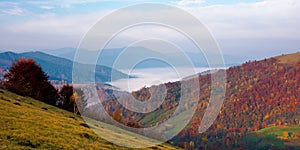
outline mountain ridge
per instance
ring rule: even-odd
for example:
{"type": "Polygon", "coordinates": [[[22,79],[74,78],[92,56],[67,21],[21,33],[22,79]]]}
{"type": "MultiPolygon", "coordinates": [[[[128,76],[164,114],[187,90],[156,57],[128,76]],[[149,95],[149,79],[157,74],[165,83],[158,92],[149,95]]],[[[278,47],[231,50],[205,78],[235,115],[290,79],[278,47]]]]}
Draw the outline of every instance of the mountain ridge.
{"type": "MultiPolygon", "coordinates": [[[[104,65],[110,67],[112,67],[115,61],[125,48],[113,48],[109,49],[104,49],[101,54],[103,56],[99,56],[98,64],[100,65],[104,65]]],[[[76,48],[68,47],[65,48],[41,50],[42,52],[56,56],[64,58],[71,60],[74,60],[75,54],[77,50],[76,48]],[[61,51],[67,51],[66,53],[62,53],[61,51]]],[[[184,52],[191,60],[195,67],[208,67],[208,63],[206,61],[205,56],[201,53],[203,52],[184,52]]],[[[234,56],[224,54],[226,55],[223,55],[225,61],[225,65],[228,66],[232,66],[241,64],[244,60],[244,59],[234,56]]],[[[159,55],[161,56],[166,55],[150,49],[142,47],[128,47],[130,48],[126,48],[130,51],[135,51],[130,53],[138,53],[141,51],[146,54],[148,53],[151,54],[156,53],[158,53],[154,55],[159,55]]],[[[145,68],[162,67],[168,67],[168,65],[164,65],[164,64],[153,61],[141,65],[137,67],[141,68],[145,68]]],[[[182,53],[175,53],[170,52],[168,57],[171,58],[182,56],[182,53]]],[[[93,51],[87,50],[82,50],[87,57],[87,59],[89,55],[95,55],[93,51]]],[[[183,64],[178,64],[178,66],[182,65],[183,64]]],[[[130,68],[124,68],[127,69],[132,69],[130,68]]],[[[134,57],[136,56],[131,56],[134,57]]]]}
{"type": "MultiPolygon", "coordinates": [[[[71,84],[72,80],[72,72],[73,62],[67,59],[54,56],[38,51],[34,52],[26,52],[22,53],[6,52],[0,53],[0,66],[2,69],[2,75],[5,69],[6,70],[11,66],[12,62],[22,57],[29,59],[30,58],[34,59],[43,69],[49,76],[50,81],[51,80],[57,80],[59,81],[64,80],[71,84]]],[[[96,81],[103,82],[111,81],[109,80],[111,79],[110,75],[113,69],[110,68],[105,66],[101,66],[97,65],[96,68],[96,81]]],[[[117,70],[114,70],[116,77],[113,79],[126,78],[129,76],[117,70]]],[[[92,67],[92,66],[86,64],[82,64],[83,66],[87,66],[92,67]]]]}

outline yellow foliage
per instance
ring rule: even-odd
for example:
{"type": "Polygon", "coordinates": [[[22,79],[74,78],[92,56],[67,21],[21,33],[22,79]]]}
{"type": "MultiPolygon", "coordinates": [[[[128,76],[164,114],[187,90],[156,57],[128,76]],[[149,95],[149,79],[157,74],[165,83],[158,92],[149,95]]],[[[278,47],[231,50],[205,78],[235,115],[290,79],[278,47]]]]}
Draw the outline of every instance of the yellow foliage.
{"type": "Polygon", "coordinates": [[[268,119],[270,117],[269,114],[266,114],[264,118],[264,120],[268,119]]]}
{"type": "Polygon", "coordinates": [[[192,141],[190,141],[189,146],[190,149],[194,149],[194,142],[192,141]]]}
{"type": "Polygon", "coordinates": [[[288,138],[289,137],[289,133],[285,131],[283,133],[283,137],[288,138]]]}
{"type": "Polygon", "coordinates": [[[204,136],[200,139],[204,142],[208,142],[208,140],[207,136],[204,136]]]}

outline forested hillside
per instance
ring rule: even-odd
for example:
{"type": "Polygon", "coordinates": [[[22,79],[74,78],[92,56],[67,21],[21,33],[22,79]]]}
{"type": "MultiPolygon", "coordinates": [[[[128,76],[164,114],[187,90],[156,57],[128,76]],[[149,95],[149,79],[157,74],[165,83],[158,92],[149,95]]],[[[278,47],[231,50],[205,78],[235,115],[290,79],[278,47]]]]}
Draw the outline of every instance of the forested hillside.
{"type": "MultiPolygon", "coordinates": [[[[200,96],[196,98],[192,96],[188,100],[199,101],[196,112],[192,120],[186,128],[178,135],[169,142],[185,148],[190,142],[196,147],[222,148],[225,149],[231,148],[248,147],[251,145],[255,147],[255,143],[249,143],[249,141],[242,140],[248,135],[260,129],[270,126],[289,126],[300,125],[300,52],[295,54],[285,55],[258,61],[251,61],[245,63],[240,66],[231,67],[226,70],[227,75],[227,79],[225,99],[218,117],[212,126],[203,134],[199,134],[198,129],[201,121],[210,99],[211,81],[211,74],[197,76],[200,83],[200,96]]],[[[167,96],[161,106],[153,112],[144,114],[140,113],[134,113],[123,107],[118,103],[117,98],[112,96],[110,100],[103,102],[105,109],[109,112],[111,116],[118,118],[118,121],[125,124],[129,122],[133,122],[137,123],[136,127],[148,127],[165,121],[173,113],[179,102],[181,82],[163,84],[167,89],[167,96]],[[120,119],[117,114],[121,113],[122,118],[120,119]]],[[[144,88],[132,94],[141,101],[149,99],[149,90],[154,87],[149,88],[144,88]]],[[[94,106],[92,111],[98,111],[94,106]]],[[[191,94],[197,91],[190,91],[191,94]]],[[[177,125],[170,125],[171,128],[177,125]]],[[[187,106],[186,110],[190,109],[187,106]]],[[[265,141],[258,141],[262,143],[265,141]]],[[[272,147],[273,145],[266,145],[272,147]]]]}
{"type": "MultiPolygon", "coordinates": [[[[232,67],[227,70],[227,84],[225,100],[222,108],[217,119],[208,131],[201,135],[197,134],[198,128],[209,99],[203,92],[200,97],[200,107],[198,107],[197,114],[194,118],[190,127],[183,131],[173,140],[179,142],[188,139],[197,143],[202,147],[206,144],[203,140],[195,137],[199,136],[201,137],[206,136],[208,139],[207,146],[216,146],[232,148],[232,146],[239,147],[246,147],[250,144],[243,143],[240,139],[253,131],[255,131],[268,126],[278,126],[285,125],[287,126],[300,125],[300,53],[267,59],[260,61],[248,62],[240,66],[232,67]]],[[[205,79],[209,78],[209,74],[205,76],[199,76],[200,82],[204,83],[205,79]]]]}

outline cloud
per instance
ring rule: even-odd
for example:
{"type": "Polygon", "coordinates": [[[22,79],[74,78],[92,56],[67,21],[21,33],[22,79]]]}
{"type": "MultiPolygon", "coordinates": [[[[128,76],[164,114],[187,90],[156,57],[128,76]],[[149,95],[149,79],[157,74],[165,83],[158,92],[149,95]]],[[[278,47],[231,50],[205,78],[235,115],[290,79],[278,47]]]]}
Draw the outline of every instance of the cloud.
{"type": "MultiPolygon", "coordinates": [[[[191,13],[207,26],[218,42],[221,48],[225,53],[230,52],[234,53],[236,52],[255,55],[264,51],[284,51],[299,50],[300,44],[300,1],[296,0],[266,0],[259,2],[216,5],[201,5],[204,2],[204,0],[195,1],[187,0],[185,1],[177,1],[177,6],[191,13]],[[191,5],[196,3],[200,5],[196,5],[191,5]]],[[[103,16],[111,11],[101,10],[99,12],[87,13],[71,13],[64,15],[47,13],[41,14],[35,14],[34,19],[25,19],[25,21],[15,23],[0,28],[0,32],[6,37],[10,37],[11,41],[6,39],[4,44],[0,39],[0,45],[6,45],[12,47],[16,46],[20,43],[18,47],[30,48],[30,43],[36,47],[48,48],[55,47],[77,46],[82,37],[93,24],[103,16]],[[16,41],[27,41],[27,45],[16,41]],[[28,35],[37,36],[30,39],[28,35]],[[63,41],[67,42],[64,45],[63,41]]],[[[141,30],[142,32],[136,31],[123,36],[129,39],[131,35],[141,36],[150,35],[155,33],[163,35],[168,38],[173,34],[161,28],[153,28],[150,30],[141,30]]],[[[80,4],[90,2],[96,2],[100,0],[94,0],[82,1],[84,0],[60,2],[54,5],[53,1],[36,3],[37,6],[48,6],[59,7],[64,3],[69,5],[80,4]]],[[[17,10],[5,12],[12,14],[19,14],[23,11],[17,9],[16,4],[6,4],[10,9],[15,8],[17,10]]],[[[130,16],[124,14],[119,18],[125,20],[130,16]]],[[[8,9],[0,9],[1,12],[8,9]]],[[[190,28],[193,28],[192,23],[190,28]]],[[[0,6],[4,5],[2,2],[0,6]]]]}
{"type": "Polygon", "coordinates": [[[39,7],[42,9],[50,10],[56,8],[52,6],[46,6],[44,5],[39,7]]]}
{"type": "MultiPolygon", "coordinates": [[[[74,5],[78,5],[92,3],[110,2],[122,2],[125,0],[62,0],[64,1],[58,0],[50,0],[46,1],[26,1],[22,3],[25,3],[33,5],[42,6],[46,5],[49,6],[47,5],[57,6],[63,8],[70,8],[74,5]]],[[[126,0],[129,1],[135,1],[133,0],[126,0]]]]}
{"type": "Polygon", "coordinates": [[[202,4],[206,1],[204,0],[181,0],[175,3],[180,6],[197,5],[202,4]]]}
{"type": "Polygon", "coordinates": [[[17,3],[15,2],[1,1],[0,2],[0,6],[14,5],[17,5],[17,3]]]}
{"type": "Polygon", "coordinates": [[[10,15],[23,15],[21,14],[25,11],[24,10],[16,6],[13,7],[8,9],[5,9],[1,10],[2,13],[10,15]]]}
{"type": "Polygon", "coordinates": [[[97,12],[86,14],[69,15],[61,16],[60,15],[51,13],[41,14],[37,15],[40,17],[38,19],[30,20],[18,24],[14,24],[6,27],[5,30],[16,33],[22,33],[20,32],[31,33],[35,33],[46,34],[50,33],[53,34],[74,35],[80,35],[82,34],[94,24],[102,17],[108,12],[103,11],[105,12],[97,12]]]}
{"type": "Polygon", "coordinates": [[[284,38],[299,37],[300,34],[295,34],[295,32],[300,32],[300,30],[297,30],[300,25],[300,18],[298,14],[300,13],[300,1],[294,0],[265,0],[265,1],[253,3],[241,3],[230,5],[217,5],[202,7],[184,7],[184,9],[190,12],[198,18],[210,28],[212,32],[216,34],[217,37],[222,38],[252,38],[275,37],[280,37],[284,38]]]}
{"type": "Polygon", "coordinates": [[[4,2],[0,2],[1,11],[0,9],[0,11],[2,15],[23,15],[23,14],[25,11],[25,9],[19,7],[18,3],[12,2],[8,2],[2,1],[4,2]]]}
{"type": "Polygon", "coordinates": [[[279,55],[283,53],[288,53],[297,51],[300,47],[300,29],[299,31],[300,23],[300,1],[296,0],[265,0],[260,2],[228,4],[223,4],[193,7],[189,6],[177,6],[191,13],[201,21],[212,33],[219,44],[220,48],[226,53],[230,53],[236,55],[252,56],[256,58],[259,55],[266,57],[266,56],[279,55]]]}
{"type": "Polygon", "coordinates": [[[43,49],[67,47],[77,47],[81,39],[84,35],[99,19],[107,13],[106,11],[100,11],[102,12],[97,12],[86,14],[66,15],[62,16],[52,13],[38,14],[32,19],[27,20],[23,22],[14,23],[0,28],[0,32],[2,35],[0,38],[0,49],[12,49],[10,50],[19,49],[27,50],[38,49],[43,49]]]}

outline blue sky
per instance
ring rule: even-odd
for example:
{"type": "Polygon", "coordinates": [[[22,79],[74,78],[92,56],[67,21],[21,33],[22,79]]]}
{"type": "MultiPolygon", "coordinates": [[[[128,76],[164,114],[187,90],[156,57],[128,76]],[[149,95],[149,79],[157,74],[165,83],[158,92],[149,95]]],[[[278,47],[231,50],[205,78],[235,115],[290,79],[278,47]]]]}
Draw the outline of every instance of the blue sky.
{"type": "Polygon", "coordinates": [[[135,4],[147,2],[162,3],[181,6],[197,7],[199,6],[222,5],[227,5],[241,3],[250,3],[262,1],[263,0],[205,0],[207,1],[201,0],[180,0],[176,1],[172,0],[154,0],[150,1],[144,0],[64,0],[66,1],[52,0],[47,1],[39,0],[26,1],[20,0],[16,0],[8,1],[2,0],[4,1],[0,1],[0,6],[1,10],[0,12],[1,16],[9,16],[10,19],[15,20],[21,19],[16,16],[25,16],[29,19],[31,17],[36,14],[42,14],[53,13],[58,15],[81,14],[93,12],[98,11],[108,10],[112,10],[116,9],[130,5],[135,4]]]}
{"type": "Polygon", "coordinates": [[[300,50],[300,32],[299,28],[300,24],[300,2],[297,0],[177,0],[169,0],[165,1],[155,0],[153,1],[135,0],[64,0],[66,1],[54,0],[44,1],[40,0],[16,1],[0,1],[0,51],[10,50],[17,51],[23,51],[45,49],[52,49],[66,47],[77,47],[81,39],[88,30],[101,18],[111,12],[120,8],[135,4],[146,2],[152,2],[169,4],[183,9],[191,13],[204,23],[214,36],[223,52],[223,53],[255,57],[256,56],[260,57],[276,55],[282,53],[286,53],[295,52],[300,50]]]}

